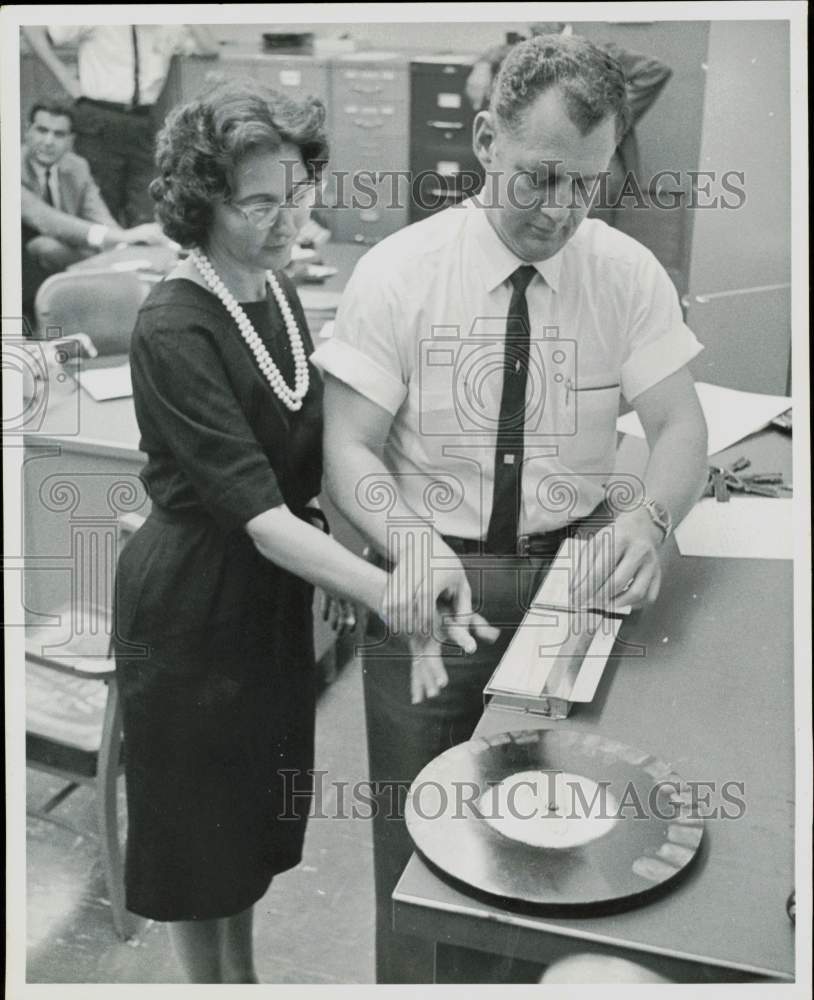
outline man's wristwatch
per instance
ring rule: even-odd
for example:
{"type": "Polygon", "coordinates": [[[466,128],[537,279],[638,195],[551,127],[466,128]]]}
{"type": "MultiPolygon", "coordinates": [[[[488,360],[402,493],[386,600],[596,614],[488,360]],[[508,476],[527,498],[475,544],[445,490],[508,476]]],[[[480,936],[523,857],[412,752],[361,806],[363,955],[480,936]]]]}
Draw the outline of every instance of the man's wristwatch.
{"type": "Polygon", "coordinates": [[[642,505],[655,525],[663,531],[663,542],[671,535],[673,526],[671,514],[667,508],[660,502],[652,499],[644,499],[642,505]]]}

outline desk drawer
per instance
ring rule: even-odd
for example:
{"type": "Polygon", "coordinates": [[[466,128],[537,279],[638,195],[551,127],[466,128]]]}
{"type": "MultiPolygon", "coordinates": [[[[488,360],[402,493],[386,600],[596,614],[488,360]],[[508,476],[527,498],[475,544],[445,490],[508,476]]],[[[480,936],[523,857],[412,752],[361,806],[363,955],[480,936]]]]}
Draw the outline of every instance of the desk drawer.
{"type": "Polygon", "coordinates": [[[441,169],[441,173],[453,173],[475,167],[478,162],[470,142],[453,142],[448,143],[434,139],[430,141],[419,141],[413,138],[410,145],[410,165],[412,170],[436,169],[439,162],[452,165],[441,169]],[[453,164],[458,164],[457,169],[453,164]]]}
{"type": "Polygon", "coordinates": [[[465,84],[471,70],[471,64],[421,64],[413,63],[411,69],[410,98],[414,119],[417,123],[427,120],[443,120],[456,123],[470,124],[474,116],[474,110],[465,95],[465,84]]]}

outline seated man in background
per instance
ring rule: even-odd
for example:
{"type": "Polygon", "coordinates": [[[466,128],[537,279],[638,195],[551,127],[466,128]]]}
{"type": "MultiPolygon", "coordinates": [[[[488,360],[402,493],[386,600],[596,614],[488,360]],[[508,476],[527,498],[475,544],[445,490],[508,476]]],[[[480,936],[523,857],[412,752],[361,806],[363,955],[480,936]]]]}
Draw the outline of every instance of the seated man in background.
{"type": "Polygon", "coordinates": [[[23,310],[29,320],[33,315],[33,304],[37,289],[50,274],[63,270],[71,264],[122,243],[167,244],[158,224],[150,223],[123,230],[116,222],[101,197],[86,160],[71,151],[73,120],[71,111],[59,104],[39,103],[32,108],[22,153],[21,176],[22,258],[23,310]]]}

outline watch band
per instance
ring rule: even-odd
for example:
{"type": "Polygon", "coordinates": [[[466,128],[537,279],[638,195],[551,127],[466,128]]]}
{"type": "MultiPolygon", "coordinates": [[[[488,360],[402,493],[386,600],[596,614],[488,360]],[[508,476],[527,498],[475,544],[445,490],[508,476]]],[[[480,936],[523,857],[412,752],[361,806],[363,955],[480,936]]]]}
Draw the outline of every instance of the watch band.
{"type": "Polygon", "coordinates": [[[647,512],[654,524],[662,530],[664,536],[663,541],[666,541],[672,532],[672,518],[668,509],[662,504],[656,500],[645,498],[642,505],[647,512]]]}

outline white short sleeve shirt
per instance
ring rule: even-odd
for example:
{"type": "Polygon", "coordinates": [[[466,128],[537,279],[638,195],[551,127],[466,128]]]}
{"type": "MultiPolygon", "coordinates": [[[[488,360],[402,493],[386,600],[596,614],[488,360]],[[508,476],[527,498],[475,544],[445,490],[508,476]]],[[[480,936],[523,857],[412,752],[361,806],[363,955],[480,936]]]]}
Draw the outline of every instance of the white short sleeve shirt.
{"type": "MultiPolygon", "coordinates": [[[[135,55],[131,25],[117,24],[113,25],[52,25],[48,27],[48,34],[55,45],[78,45],[78,69],[81,94],[87,98],[125,104],[130,104],[134,96],[135,76],[135,55]]],[[[195,41],[188,27],[180,25],[136,25],[136,32],[139,55],[139,104],[153,104],[158,100],[167,78],[173,55],[177,53],[189,54],[197,50],[195,41]]]]}
{"type": "MultiPolygon", "coordinates": [[[[333,337],[319,346],[312,359],[326,373],[344,382],[393,416],[384,457],[405,502],[443,534],[479,539],[486,536],[491,513],[497,433],[502,391],[506,316],[511,295],[510,274],[523,263],[501,241],[475,198],[389,236],[361,259],[348,283],[336,317],[333,337]]],[[[520,530],[524,533],[549,532],[591,512],[605,497],[605,485],[614,469],[620,395],[629,401],[687,364],[702,348],[683,320],[676,291],[658,260],[642,245],[598,220],[585,219],[559,254],[535,265],[537,272],[526,292],[531,329],[530,360],[526,397],[520,530]]]]}

